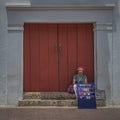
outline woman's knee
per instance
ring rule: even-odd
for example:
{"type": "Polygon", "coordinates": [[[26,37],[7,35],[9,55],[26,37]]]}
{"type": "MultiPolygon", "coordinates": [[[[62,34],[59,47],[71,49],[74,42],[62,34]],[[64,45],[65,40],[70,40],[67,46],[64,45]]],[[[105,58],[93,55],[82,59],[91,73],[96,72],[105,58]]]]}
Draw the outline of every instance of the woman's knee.
{"type": "Polygon", "coordinates": [[[77,87],[77,85],[75,84],[72,86],[77,87]]]}
{"type": "Polygon", "coordinates": [[[77,89],[77,85],[75,83],[73,86],[74,89],[77,89]]]}

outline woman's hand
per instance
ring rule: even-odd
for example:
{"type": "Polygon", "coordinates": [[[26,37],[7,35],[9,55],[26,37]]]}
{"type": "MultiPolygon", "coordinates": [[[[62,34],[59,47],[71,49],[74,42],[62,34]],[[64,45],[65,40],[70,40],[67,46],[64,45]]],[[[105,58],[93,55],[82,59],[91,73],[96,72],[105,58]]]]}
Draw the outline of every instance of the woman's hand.
{"type": "Polygon", "coordinates": [[[85,83],[87,83],[88,79],[87,81],[87,77],[85,80],[85,83]]]}
{"type": "Polygon", "coordinates": [[[76,80],[74,78],[73,80],[73,84],[76,84],[76,80]]]}

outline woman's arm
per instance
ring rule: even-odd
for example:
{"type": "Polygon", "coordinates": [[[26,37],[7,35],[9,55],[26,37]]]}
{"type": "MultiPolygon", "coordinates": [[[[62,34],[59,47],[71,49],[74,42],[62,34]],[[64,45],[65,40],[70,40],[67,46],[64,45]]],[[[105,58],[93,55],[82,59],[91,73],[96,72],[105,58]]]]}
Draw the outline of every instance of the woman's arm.
{"type": "Polygon", "coordinates": [[[76,80],[74,78],[73,80],[73,84],[76,84],[76,80]]]}
{"type": "Polygon", "coordinates": [[[89,82],[87,80],[87,76],[85,79],[85,83],[89,82]]]}

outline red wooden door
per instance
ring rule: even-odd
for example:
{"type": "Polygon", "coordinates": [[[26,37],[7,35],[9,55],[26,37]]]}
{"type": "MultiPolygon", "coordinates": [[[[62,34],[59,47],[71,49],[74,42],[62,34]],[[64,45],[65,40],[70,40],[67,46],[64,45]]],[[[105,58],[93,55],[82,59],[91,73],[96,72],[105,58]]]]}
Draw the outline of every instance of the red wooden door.
{"type": "Polygon", "coordinates": [[[24,29],[24,91],[66,91],[69,84],[71,84],[73,75],[76,71],[77,66],[82,66],[85,68],[87,76],[89,81],[93,81],[94,79],[94,53],[93,32],[93,25],[91,24],[25,24],[24,29]]]}

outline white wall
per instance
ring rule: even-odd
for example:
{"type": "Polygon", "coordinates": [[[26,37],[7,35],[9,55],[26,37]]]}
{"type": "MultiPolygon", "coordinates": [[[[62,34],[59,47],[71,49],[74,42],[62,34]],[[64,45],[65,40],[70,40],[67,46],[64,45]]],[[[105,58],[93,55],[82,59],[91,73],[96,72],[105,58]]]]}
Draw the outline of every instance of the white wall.
{"type": "MultiPolygon", "coordinates": [[[[48,8],[44,9],[36,8],[32,8],[28,7],[26,8],[8,8],[8,20],[9,26],[23,26],[24,22],[31,22],[35,23],[36,22],[41,23],[45,22],[46,23],[61,23],[63,22],[68,23],[72,22],[73,23],[83,23],[92,22],[96,24],[94,29],[95,31],[96,36],[95,41],[96,45],[95,43],[95,59],[96,57],[95,66],[95,76],[97,76],[96,79],[96,84],[98,89],[103,89],[106,91],[107,97],[107,104],[111,104],[111,98],[112,82],[111,84],[112,78],[112,73],[111,75],[112,69],[111,70],[112,66],[112,18],[113,12],[111,8],[97,9],[88,8],[84,9],[68,8],[70,9],[62,8],[53,8],[55,9],[48,8]]],[[[9,33],[11,37],[10,38],[11,44],[9,44],[9,48],[10,50],[12,46],[13,45],[15,45],[15,41],[19,41],[23,41],[23,39],[17,38],[16,34],[10,33],[9,33]],[[14,39],[17,39],[14,41],[12,35],[13,37],[14,35],[14,39]]],[[[16,60],[12,54],[11,49],[10,52],[9,51],[10,56],[8,57],[12,57],[12,62],[16,60]]],[[[14,74],[13,78],[15,82],[16,76],[15,78],[16,73],[14,71],[10,71],[14,74]]],[[[23,49],[22,43],[21,45],[21,49],[23,49]]],[[[19,55],[20,53],[21,55],[20,51],[17,51],[19,55]]],[[[8,79],[12,79],[10,78],[8,77],[8,79]]],[[[11,65],[10,61],[9,64],[11,65]]],[[[8,75],[10,72],[9,70],[8,75]]]]}

